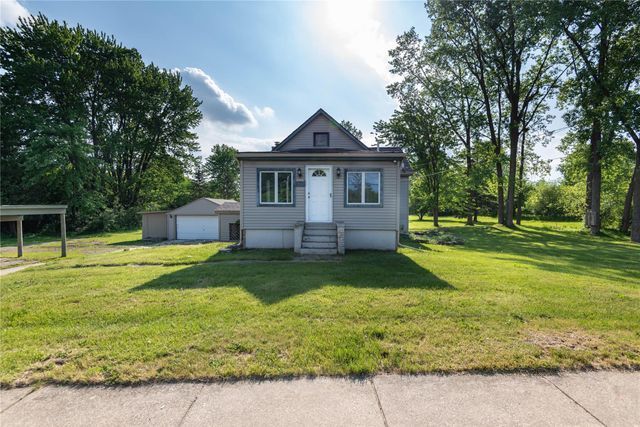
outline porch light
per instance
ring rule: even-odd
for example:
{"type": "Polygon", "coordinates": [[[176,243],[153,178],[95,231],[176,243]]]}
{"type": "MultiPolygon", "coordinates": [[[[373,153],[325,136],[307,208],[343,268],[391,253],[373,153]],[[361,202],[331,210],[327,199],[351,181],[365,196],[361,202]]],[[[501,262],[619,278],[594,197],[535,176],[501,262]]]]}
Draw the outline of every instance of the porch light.
{"type": "Polygon", "coordinates": [[[339,167],[336,169],[337,177],[340,177],[341,175],[341,168],[339,167]]]}
{"type": "Polygon", "coordinates": [[[297,177],[300,178],[302,177],[302,172],[301,168],[297,168],[296,174],[297,172],[297,177]]]}

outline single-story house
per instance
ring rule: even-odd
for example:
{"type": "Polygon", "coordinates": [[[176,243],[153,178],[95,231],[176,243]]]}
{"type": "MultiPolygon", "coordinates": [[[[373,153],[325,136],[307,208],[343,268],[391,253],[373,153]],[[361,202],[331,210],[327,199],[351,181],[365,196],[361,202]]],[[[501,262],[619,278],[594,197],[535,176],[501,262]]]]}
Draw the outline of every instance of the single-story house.
{"type": "Polygon", "coordinates": [[[269,152],[238,152],[241,175],[240,220],[241,238],[244,248],[293,248],[297,253],[318,254],[344,253],[345,249],[363,249],[396,250],[401,233],[408,231],[408,204],[409,178],[412,173],[402,149],[391,147],[380,148],[368,147],[323,110],[321,108],[269,152]]]}
{"type": "Polygon", "coordinates": [[[142,212],[143,239],[196,240],[217,240],[226,241],[239,240],[239,229],[240,203],[234,200],[207,198],[201,198],[171,211],[152,211],[142,212]]]}

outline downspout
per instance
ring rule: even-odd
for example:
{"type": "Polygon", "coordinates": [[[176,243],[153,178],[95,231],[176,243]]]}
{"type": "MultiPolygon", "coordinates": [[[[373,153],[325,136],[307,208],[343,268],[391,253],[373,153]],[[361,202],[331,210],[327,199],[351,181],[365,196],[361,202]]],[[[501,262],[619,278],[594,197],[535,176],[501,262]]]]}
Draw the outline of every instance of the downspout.
{"type": "Polygon", "coordinates": [[[244,242],[245,238],[244,234],[245,234],[243,225],[244,223],[244,206],[243,208],[244,202],[243,195],[244,179],[244,175],[243,171],[244,167],[244,163],[243,160],[240,160],[240,187],[239,191],[240,199],[240,219],[239,217],[240,222],[239,229],[240,227],[239,237],[240,241],[238,242],[240,247],[244,248],[244,242]]]}
{"type": "Polygon", "coordinates": [[[399,160],[393,160],[396,164],[396,231],[396,251],[400,243],[400,231],[399,233],[400,225],[400,202],[401,180],[401,176],[402,160],[398,161],[399,160]]]}

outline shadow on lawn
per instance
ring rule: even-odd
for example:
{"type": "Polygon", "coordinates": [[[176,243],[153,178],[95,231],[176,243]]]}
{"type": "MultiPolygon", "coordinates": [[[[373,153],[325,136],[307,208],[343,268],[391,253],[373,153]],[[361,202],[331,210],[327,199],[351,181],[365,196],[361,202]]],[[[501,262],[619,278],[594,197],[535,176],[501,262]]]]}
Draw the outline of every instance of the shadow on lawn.
{"type": "MultiPolygon", "coordinates": [[[[356,288],[391,289],[418,288],[430,290],[455,290],[453,286],[439,278],[403,254],[389,252],[355,251],[349,253],[342,258],[326,261],[312,261],[228,262],[200,264],[161,276],[131,290],[133,291],[177,289],[184,290],[223,287],[242,287],[266,304],[277,303],[288,298],[328,286],[346,286],[356,288]]],[[[215,261],[217,254],[208,260],[215,261]]]]}
{"type": "Polygon", "coordinates": [[[640,278],[640,247],[608,236],[592,236],[574,231],[562,231],[551,228],[527,226],[510,229],[498,226],[478,228],[452,228],[447,231],[464,238],[465,245],[459,247],[465,250],[492,253],[496,259],[512,262],[515,260],[503,255],[508,255],[522,257],[518,261],[538,268],[554,272],[585,275],[611,280],[619,279],[632,280],[640,278]]]}

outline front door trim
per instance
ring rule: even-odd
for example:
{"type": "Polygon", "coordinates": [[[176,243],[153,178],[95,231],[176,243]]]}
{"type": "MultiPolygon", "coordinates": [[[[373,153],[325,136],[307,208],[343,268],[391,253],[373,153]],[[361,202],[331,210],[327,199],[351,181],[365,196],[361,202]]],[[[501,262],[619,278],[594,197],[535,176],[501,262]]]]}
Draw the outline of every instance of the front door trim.
{"type": "Polygon", "coordinates": [[[310,190],[311,180],[310,171],[317,169],[328,169],[329,179],[329,197],[328,201],[329,205],[329,217],[327,221],[321,221],[329,223],[333,222],[333,170],[332,166],[328,165],[306,165],[305,170],[305,222],[321,222],[319,221],[310,221],[310,202],[310,190]]]}

